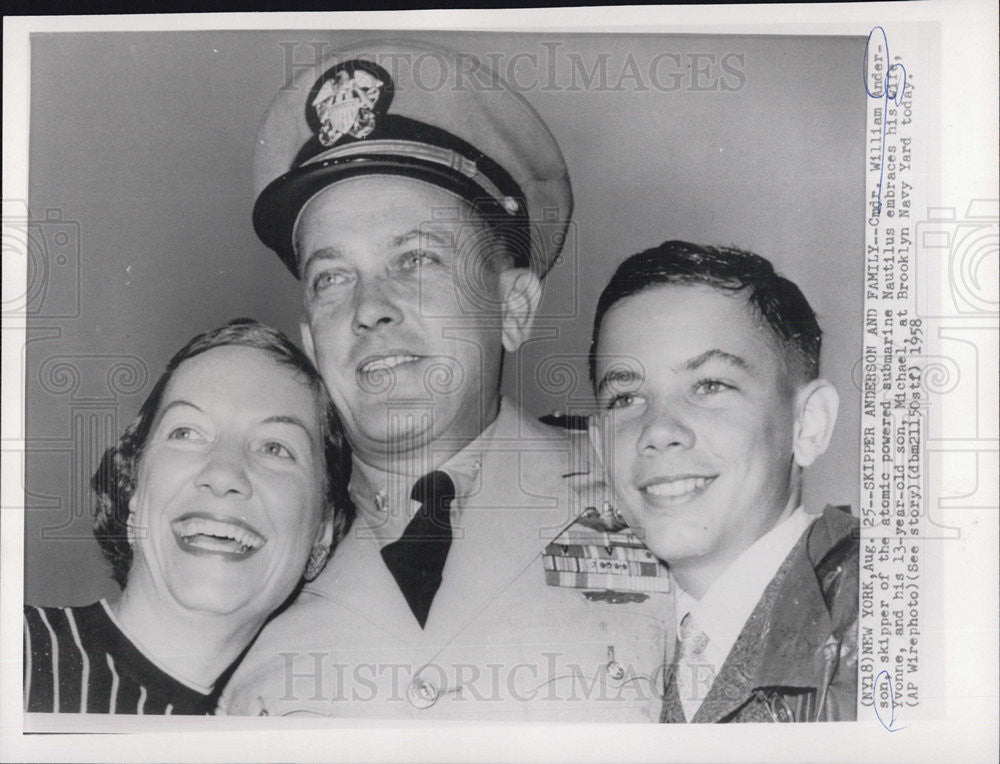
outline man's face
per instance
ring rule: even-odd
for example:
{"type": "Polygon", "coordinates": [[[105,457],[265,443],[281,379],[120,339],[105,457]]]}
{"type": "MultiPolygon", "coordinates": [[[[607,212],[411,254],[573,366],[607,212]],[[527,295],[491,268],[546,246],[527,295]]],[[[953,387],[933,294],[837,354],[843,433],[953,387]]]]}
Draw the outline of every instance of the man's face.
{"type": "Polygon", "coordinates": [[[604,410],[603,457],[628,522],[644,534],[644,541],[659,558],[678,565],[725,566],[771,528],[788,507],[792,490],[795,395],[785,378],[784,364],[764,326],[753,318],[743,295],[728,295],[704,285],[664,285],[650,288],[615,304],[604,316],[597,347],[596,370],[599,402],[604,410]]]}
{"type": "Polygon", "coordinates": [[[442,437],[463,440],[474,438],[497,412],[502,355],[499,271],[493,237],[464,201],[434,186],[397,176],[369,176],[339,182],[312,199],[302,212],[296,230],[296,248],[304,291],[307,320],[304,339],[343,417],[346,432],[356,452],[366,461],[390,458],[389,448],[405,452],[442,437]]]}

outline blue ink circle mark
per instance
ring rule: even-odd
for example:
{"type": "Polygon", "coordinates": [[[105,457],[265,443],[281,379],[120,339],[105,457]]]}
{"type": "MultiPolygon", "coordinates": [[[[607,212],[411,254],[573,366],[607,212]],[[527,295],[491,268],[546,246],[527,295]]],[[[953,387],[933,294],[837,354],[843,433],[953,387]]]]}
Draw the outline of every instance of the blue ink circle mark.
{"type": "Polygon", "coordinates": [[[907,725],[903,727],[894,727],[895,721],[895,712],[896,708],[894,700],[892,678],[888,671],[884,669],[875,676],[872,693],[873,707],[877,718],[884,728],[890,732],[895,732],[906,728],[907,725]],[[878,699],[878,693],[881,679],[885,676],[886,686],[888,692],[889,714],[889,720],[883,718],[878,699]]]}
{"type": "MultiPolygon", "coordinates": [[[[890,63],[889,47],[885,30],[880,25],[876,25],[870,32],[866,42],[862,72],[864,84],[867,95],[871,98],[884,100],[884,108],[887,112],[890,99],[898,107],[902,102],[905,93],[907,78],[906,69],[902,62],[890,63]],[[869,51],[873,36],[880,32],[887,67],[880,93],[875,93],[870,89],[868,79],[869,51]],[[894,72],[899,79],[895,86],[890,89],[890,79],[894,72]]],[[[882,121],[882,132],[880,144],[880,173],[877,196],[878,203],[877,214],[881,214],[882,204],[882,190],[884,174],[885,143],[887,123],[887,114],[883,112],[882,121]]]]}

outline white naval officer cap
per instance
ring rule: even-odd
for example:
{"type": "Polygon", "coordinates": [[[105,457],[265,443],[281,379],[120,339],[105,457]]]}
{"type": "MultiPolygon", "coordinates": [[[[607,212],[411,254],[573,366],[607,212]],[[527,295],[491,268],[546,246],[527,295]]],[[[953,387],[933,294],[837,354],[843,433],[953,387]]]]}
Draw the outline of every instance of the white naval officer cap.
{"type": "Polygon", "coordinates": [[[254,156],[255,205],[253,214],[254,228],[261,240],[277,253],[294,275],[299,276],[294,245],[295,225],[307,201],[336,182],[368,174],[396,175],[431,183],[464,198],[503,235],[517,266],[528,266],[543,276],[561,251],[572,210],[572,194],[565,161],[550,130],[525,99],[471,53],[461,53],[415,41],[398,39],[371,41],[340,50],[298,76],[273,99],[259,129],[254,156]]]}

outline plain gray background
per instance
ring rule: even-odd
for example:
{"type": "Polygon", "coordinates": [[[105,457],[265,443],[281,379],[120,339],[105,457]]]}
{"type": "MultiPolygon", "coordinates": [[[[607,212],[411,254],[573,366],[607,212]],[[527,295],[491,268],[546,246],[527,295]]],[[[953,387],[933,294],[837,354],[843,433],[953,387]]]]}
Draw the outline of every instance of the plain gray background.
{"type": "MultiPolygon", "coordinates": [[[[252,150],[256,128],[272,97],[288,78],[287,59],[311,64],[316,52],[385,34],[361,32],[226,32],[46,34],[31,37],[30,191],[29,327],[26,363],[26,601],[42,605],[82,604],[117,592],[90,534],[91,499],[87,485],[104,449],[131,420],[169,357],[193,335],[237,316],[253,316],[298,337],[299,285],[252,232],[252,150]]],[[[503,389],[539,416],[554,409],[582,411],[590,404],[585,358],[597,296],[620,260],[670,238],[745,247],[763,255],[803,288],[825,328],[823,372],[842,392],[841,416],[829,453],[807,472],[806,505],[816,509],[829,502],[858,505],[859,393],[852,377],[861,349],[864,213],[864,91],[860,77],[865,38],[439,33],[405,34],[498,61],[501,75],[514,76],[561,144],[577,201],[566,257],[550,274],[534,340],[507,364],[503,389]],[[648,75],[657,60],[659,81],[648,75]]]]}

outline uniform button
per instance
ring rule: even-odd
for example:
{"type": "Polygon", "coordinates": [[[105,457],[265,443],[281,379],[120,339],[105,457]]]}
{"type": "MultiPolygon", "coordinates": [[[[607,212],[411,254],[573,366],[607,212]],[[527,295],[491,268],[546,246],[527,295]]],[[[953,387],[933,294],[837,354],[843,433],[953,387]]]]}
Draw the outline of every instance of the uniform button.
{"type": "Polygon", "coordinates": [[[424,709],[431,707],[437,700],[440,694],[438,688],[430,682],[417,676],[417,678],[413,679],[407,689],[407,697],[409,701],[415,708],[424,709]]]}

